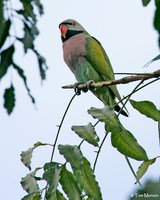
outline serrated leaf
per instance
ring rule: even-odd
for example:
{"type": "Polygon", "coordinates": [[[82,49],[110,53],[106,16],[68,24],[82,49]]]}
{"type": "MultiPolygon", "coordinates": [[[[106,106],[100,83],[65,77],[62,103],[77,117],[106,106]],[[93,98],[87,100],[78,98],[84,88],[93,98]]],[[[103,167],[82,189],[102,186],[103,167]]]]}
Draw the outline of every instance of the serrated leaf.
{"type": "Polygon", "coordinates": [[[26,189],[26,192],[31,193],[39,193],[39,189],[36,179],[34,177],[36,173],[40,168],[36,168],[34,171],[28,174],[27,175],[26,177],[22,178],[21,183],[22,186],[25,191],[26,189]]]}
{"type": "Polygon", "coordinates": [[[26,151],[22,151],[21,155],[20,153],[21,159],[21,160],[26,167],[30,170],[31,170],[31,164],[30,166],[31,162],[32,155],[34,148],[30,148],[26,151]]]}
{"type": "Polygon", "coordinates": [[[35,103],[35,100],[33,96],[32,96],[29,88],[27,84],[27,79],[25,75],[24,76],[24,71],[17,65],[14,63],[13,62],[13,66],[17,71],[20,77],[23,79],[25,87],[26,87],[28,94],[31,99],[32,103],[36,104],[35,103]]]}
{"type": "Polygon", "coordinates": [[[149,4],[151,0],[142,0],[143,6],[147,6],[149,4]]]}
{"type": "Polygon", "coordinates": [[[90,123],[88,125],[84,126],[72,126],[72,130],[80,137],[84,139],[89,143],[97,147],[98,145],[99,138],[98,137],[95,130],[94,126],[90,123]]]}
{"type": "Polygon", "coordinates": [[[1,52],[0,57],[1,55],[0,66],[0,79],[5,75],[9,67],[12,63],[13,61],[12,59],[14,51],[15,50],[13,45],[12,44],[9,48],[1,52]]]}
{"type": "Polygon", "coordinates": [[[4,21],[2,25],[2,28],[0,36],[0,49],[2,47],[6,39],[9,34],[10,24],[11,26],[11,21],[9,20],[5,21],[4,21]]]}
{"type": "Polygon", "coordinates": [[[83,161],[82,153],[78,147],[79,146],[74,145],[76,146],[66,145],[59,145],[58,147],[60,154],[64,156],[67,162],[69,162],[71,164],[72,168],[75,168],[80,170],[82,169],[83,161]]]}
{"type": "Polygon", "coordinates": [[[130,157],[137,160],[148,160],[148,159],[147,155],[145,151],[137,142],[137,141],[131,133],[123,127],[122,127],[121,131],[120,131],[116,129],[113,130],[111,136],[111,141],[113,146],[120,152],[126,156],[130,157]]]}
{"type": "Polygon", "coordinates": [[[112,109],[108,106],[107,106],[102,109],[95,108],[93,107],[89,109],[91,110],[88,110],[88,113],[91,114],[93,118],[96,118],[103,122],[107,123],[108,129],[106,126],[107,130],[105,131],[109,132],[113,130],[114,129],[122,130],[121,129],[121,125],[117,116],[112,109]]]}
{"type": "Polygon", "coordinates": [[[27,151],[22,151],[21,155],[20,153],[22,163],[30,170],[31,170],[31,161],[33,150],[39,146],[48,145],[45,143],[44,143],[39,142],[35,143],[33,147],[28,149],[27,151]]]}
{"type": "Polygon", "coordinates": [[[46,196],[50,195],[50,194],[55,192],[57,188],[60,176],[60,173],[61,169],[57,164],[56,166],[48,168],[45,172],[44,171],[43,177],[47,182],[49,184],[49,188],[47,190],[46,196]]]}
{"type": "Polygon", "coordinates": [[[10,88],[5,89],[4,98],[4,106],[6,109],[8,114],[10,115],[12,112],[15,105],[15,94],[13,85],[11,84],[10,88]]]}
{"type": "Polygon", "coordinates": [[[148,101],[136,101],[129,99],[131,100],[129,100],[132,106],[142,114],[148,117],[149,118],[151,118],[156,121],[160,121],[160,112],[152,102],[148,101]]]}
{"type": "Polygon", "coordinates": [[[65,164],[63,167],[62,165],[61,175],[60,182],[64,191],[67,195],[70,200],[80,200],[82,199],[80,190],[76,182],[72,173],[66,169],[65,164]]]}
{"type": "Polygon", "coordinates": [[[81,185],[82,185],[86,194],[89,197],[94,200],[102,200],[102,196],[101,193],[100,188],[95,178],[95,176],[92,169],[91,168],[89,161],[84,157],[83,158],[83,166],[82,175],[81,175],[79,180],[81,185]]]}
{"type": "Polygon", "coordinates": [[[136,177],[137,181],[139,181],[146,172],[147,171],[149,166],[153,164],[156,160],[156,158],[152,159],[151,160],[145,161],[139,166],[136,177]]]}

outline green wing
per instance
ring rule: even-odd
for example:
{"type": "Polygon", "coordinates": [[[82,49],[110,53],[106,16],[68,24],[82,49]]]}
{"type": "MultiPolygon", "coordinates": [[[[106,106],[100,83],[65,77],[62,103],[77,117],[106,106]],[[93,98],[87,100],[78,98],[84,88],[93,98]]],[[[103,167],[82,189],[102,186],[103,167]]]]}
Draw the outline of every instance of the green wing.
{"type": "MultiPolygon", "coordinates": [[[[106,81],[113,80],[115,79],[112,67],[109,59],[105,51],[99,42],[94,38],[90,36],[86,36],[86,45],[85,43],[86,51],[86,57],[88,61],[92,66],[99,74],[102,78],[102,80],[106,81]]],[[[112,91],[119,100],[121,100],[121,98],[116,86],[117,85],[112,85],[114,86],[110,86],[110,87],[112,91]]]]}

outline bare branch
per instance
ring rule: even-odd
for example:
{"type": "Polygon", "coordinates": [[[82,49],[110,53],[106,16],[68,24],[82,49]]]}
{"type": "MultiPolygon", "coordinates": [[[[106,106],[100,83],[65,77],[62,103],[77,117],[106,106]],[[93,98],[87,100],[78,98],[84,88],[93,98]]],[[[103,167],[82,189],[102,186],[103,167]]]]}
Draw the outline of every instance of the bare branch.
{"type": "MultiPolygon", "coordinates": [[[[107,86],[119,84],[126,84],[132,82],[134,82],[140,80],[148,80],[148,79],[160,77],[160,70],[158,70],[154,72],[149,74],[148,73],[144,74],[141,74],[124,77],[120,79],[108,81],[104,81],[95,83],[91,83],[90,86],[90,88],[95,88],[107,86]]],[[[67,86],[62,86],[63,89],[73,89],[74,87],[74,85],[65,85],[67,86]]],[[[86,88],[86,84],[80,84],[79,86],[78,84],[78,89],[82,89],[81,90],[86,88]]]]}

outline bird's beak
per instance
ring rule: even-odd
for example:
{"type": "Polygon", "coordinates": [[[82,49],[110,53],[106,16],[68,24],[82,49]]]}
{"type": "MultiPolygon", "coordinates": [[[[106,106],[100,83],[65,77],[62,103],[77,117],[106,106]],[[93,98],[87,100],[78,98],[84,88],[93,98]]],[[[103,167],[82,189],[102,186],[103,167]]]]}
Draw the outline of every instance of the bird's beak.
{"type": "Polygon", "coordinates": [[[66,38],[66,34],[68,30],[67,26],[63,25],[61,25],[60,28],[61,34],[63,38],[66,38]]]}

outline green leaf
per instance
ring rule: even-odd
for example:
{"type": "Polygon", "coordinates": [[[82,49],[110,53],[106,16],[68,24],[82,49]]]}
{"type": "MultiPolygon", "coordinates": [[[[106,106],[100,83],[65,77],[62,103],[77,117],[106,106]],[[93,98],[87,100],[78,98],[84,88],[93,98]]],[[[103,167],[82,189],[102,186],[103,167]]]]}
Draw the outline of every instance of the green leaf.
{"type": "Polygon", "coordinates": [[[21,159],[21,160],[26,167],[30,170],[31,170],[31,164],[30,166],[31,162],[32,155],[34,148],[30,148],[26,151],[22,151],[21,155],[20,153],[21,159]]]}
{"type": "Polygon", "coordinates": [[[10,115],[12,112],[15,105],[15,94],[13,85],[11,84],[10,88],[5,89],[4,98],[4,106],[6,109],[8,114],[10,115]]]}
{"type": "Polygon", "coordinates": [[[152,102],[146,101],[139,101],[139,102],[129,99],[131,100],[129,100],[132,106],[142,114],[148,117],[149,118],[151,118],[156,121],[160,121],[160,112],[152,102]]]}
{"type": "Polygon", "coordinates": [[[34,147],[30,148],[26,151],[22,151],[21,155],[19,156],[21,156],[21,160],[24,165],[30,170],[31,170],[31,164],[30,166],[31,162],[31,161],[33,150],[39,146],[43,146],[48,144],[45,143],[38,142],[34,144],[34,147]]]}
{"type": "Polygon", "coordinates": [[[72,126],[72,130],[75,131],[76,134],[80,137],[84,139],[89,143],[97,147],[98,145],[99,138],[98,137],[95,130],[94,126],[90,123],[88,125],[84,126],[72,126]]]}
{"type": "Polygon", "coordinates": [[[1,56],[0,69],[0,79],[5,75],[8,69],[8,67],[12,64],[13,60],[12,59],[14,51],[15,50],[13,45],[12,44],[9,48],[1,52],[1,56]]]}
{"type": "Polygon", "coordinates": [[[160,145],[160,122],[158,122],[158,133],[159,143],[159,147],[160,145]]]}
{"type": "Polygon", "coordinates": [[[56,192],[57,200],[66,200],[66,199],[63,195],[58,189],[56,192]]]}
{"type": "Polygon", "coordinates": [[[30,0],[19,0],[22,2],[25,14],[26,15],[29,17],[30,17],[34,20],[32,21],[36,21],[36,15],[34,13],[33,7],[30,0]]]}
{"type": "Polygon", "coordinates": [[[21,200],[41,200],[41,195],[39,194],[36,193],[38,192],[34,193],[30,193],[22,198],[21,200]]]}
{"type": "Polygon", "coordinates": [[[64,198],[63,194],[58,190],[55,191],[57,192],[54,192],[46,196],[46,200],[66,200],[66,198],[64,198]]]}
{"type": "Polygon", "coordinates": [[[37,7],[39,11],[40,16],[41,15],[44,14],[43,6],[40,2],[40,0],[34,0],[34,2],[37,7]]]}
{"type": "Polygon", "coordinates": [[[66,169],[65,164],[63,167],[62,165],[61,175],[60,182],[64,191],[67,195],[69,199],[70,200],[80,200],[82,199],[80,190],[74,178],[73,174],[66,169]]]}
{"type": "Polygon", "coordinates": [[[31,29],[25,22],[24,30],[25,34],[23,38],[16,38],[23,43],[24,48],[24,52],[27,53],[27,51],[29,48],[32,49],[34,48],[34,46],[33,42],[35,38],[34,37],[34,36],[31,31],[31,29]]]}
{"type": "Polygon", "coordinates": [[[83,166],[82,175],[81,175],[79,180],[81,185],[82,185],[86,194],[89,197],[94,200],[102,200],[102,196],[101,193],[100,188],[96,180],[95,181],[95,176],[92,169],[91,168],[89,161],[84,157],[83,158],[83,166]]]}
{"type": "Polygon", "coordinates": [[[160,17],[160,1],[158,0],[155,1],[156,7],[156,9],[154,19],[154,28],[158,31],[159,35],[159,41],[158,39],[159,45],[160,48],[160,25],[159,21],[160,17]]]}
{"type": "Polygon", "coordinates": [[[67,162],[69,162],[71,164],[72,168],[75,168],[80,170],[82,169],[83,161],[82,153],[78,147],[79,146],[74,145],[76,146],[66,145],[59,145],[58,147],[60,154],[64,156],[67,162]]]}
{"type": "Polygon", "coordinates": [[[139,166],[136,177],[137,181],[139,181],[146,172],[147,171],[149,166],[153,164],[156,160],[156,158],[152,159],[151,160],[145,161],[139,166]]]}
{"type": "Polygon", "coordinates": [[[120,152],[126,156],[130,157],[137,160],[148,160],[148,159],[147,155],[145,151],[137,142],[137,141],[131,133],[123,127],[122,126],[122,130],[120,131],[116,129],[113,130],[111,136],[111,141],[113,146],[120,152]]]}
{"type": "Polygon", "coordinates": [[[143,6],[147,6],[149,4],[151,0],[142,0],[143,6]]]}
{"type": "Polygon", "coordinates": [[[14,63],[13,62],[13,66],[17,71],[20,77],[23,79],[25,87],[26,87],[28,94],[31,99],[32,103],[35,104],[35,100],[33,96],[32,96],[29,88],[27,84],[27,79],[25,75],[24,76],[24,71],[17,65],[14,63]]]}
{"type": "Polygon", "coordinates": [[[110,132],[114,129],[122,130],[121,129],[121,125],[117,116],[112,109],[108,106],[107,106],[102,109],[95,108],[93,107],[89,109],[91,110],[88,110],[88,113],[92,115],[93,118],[97,118],[101,121],[107,123],[106,131],[109,132],[110,132]]]}
{"type": "Polygon", "coordinates": [[[56,191],[58,184],[59,181],[61,168],[57,165],[59,164],[55,165],[53,166],[55,167],[46,168],[48,169],[44,172],[43,177],[47,182],[49,185],[49,187],[46,194],[46,197],[50,195],[56,191]]]}
{"type": "Polygon", "coordinates": [[[27,175],[26,177],[22,178],[21,183],[22,186],[24,190],[25,190],[29,193],[39,193],[39,189],[36,179],[34,177],[36,173],[40,168],[36,168],[34,171],[28,174],[27,175]]]}
{"type": "Polygon", "coordinates": [[[2,25],[2,30],[1,31],[2,33],[0,35],[0,49],[2,47],[6,39],[9,35],[9,31],[11,23],[11,21],[9,20],[5,21],[4,21],[2,25]]]}
{"type": "Polygon", "coordinates": [[[34,196],[33,196],[31,200],[41,200],[41,195],[36,195],[34,196]]]}
{"type": "Polygon", "coordinates": [[[44,171],[45,171],[51,168],[55,168],[61,163],[53,162],[48,162],[50,163],[45,163],[44,167],[44,171]]]}
{"type": "Polygon", "coordinates": [[[48,66],[47,66],[45,58],[42,56],[40,54],[36,49],[33,49],[33,50],[37,56],[39,67],[40,74],[41,78],[42,81],[46,79],[46,71],[48,68],[48,66]]]}

